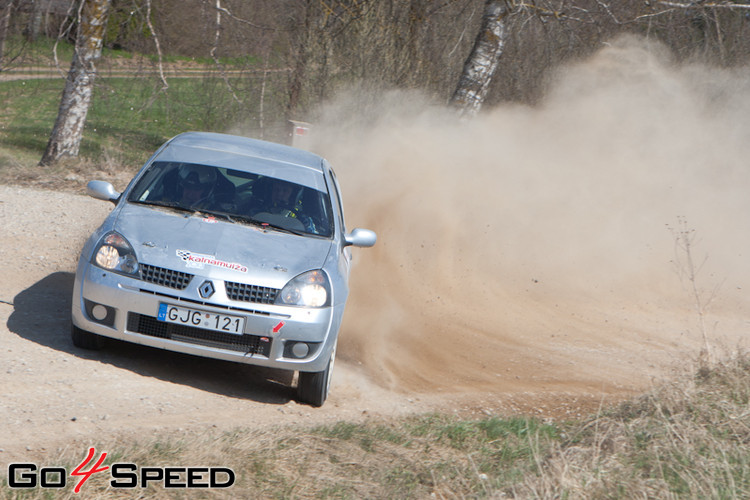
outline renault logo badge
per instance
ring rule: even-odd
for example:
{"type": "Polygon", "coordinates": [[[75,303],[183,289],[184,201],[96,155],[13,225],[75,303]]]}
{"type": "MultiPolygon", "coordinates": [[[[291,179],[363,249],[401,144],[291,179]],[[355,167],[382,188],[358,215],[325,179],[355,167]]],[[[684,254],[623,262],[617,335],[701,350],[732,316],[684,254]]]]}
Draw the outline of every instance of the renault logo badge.
{"type": "Polygon", "coordinates": [[[213,285],[211,281],[205,281],[199,288],[199,292],[202,298],[208,298],[210,297],[214,294],[215,290],[213,285]]]}

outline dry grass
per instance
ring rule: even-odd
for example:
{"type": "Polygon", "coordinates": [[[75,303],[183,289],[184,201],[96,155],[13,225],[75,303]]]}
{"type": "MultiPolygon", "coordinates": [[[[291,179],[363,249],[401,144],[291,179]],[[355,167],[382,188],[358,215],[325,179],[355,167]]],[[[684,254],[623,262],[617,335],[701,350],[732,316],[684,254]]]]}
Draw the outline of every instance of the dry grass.
{"type": "Polygon", "coordinates": [[[100,179],[112,182],[116,189],[121,190],[125,188],[140,166],[125,166],[115,161],[105,161],[99,164],[89,160],[79,158],[59,161],[56,165],[46,166],[39,166],[35,164],[23,164],[4,156],[0,153],[0,184],[52,190],[81,194],[85,193],[87,183],[91,180],[100,179]]]}
{"type": "Polygon", "coordinates": [[[747,447],[750,437],[750,358],[743,354],[686,375],[580,424],[568,440],[557,444],[543,465],[541,476],[528,478],[518,490],[521,496],[556,498],[747,498],[750,494],[750,454],[747,447]]]}
{"type": "MultiPolygon", "coordinates": [[[[97,450],[110,450],[106,465],[125,460],[143,466],[174,465],[220,466],[233,468],[238,480],[232,488],[221,490],[167,490],[157,483],[137,492],[147,498],[211,497],[216,498],[492,498],[749,498],[750,490],[750,355],[742,354],[686,374],[643,395],[581,421],[552,423],[521,417],[466,421],[442,415],[426,415],[391,421],[373,420],[363,423],[340,422],[317,428],[280,428],[270,431],[242,428],[226,433],[179,437],[158,441],[97,443],[97,450]]],[[[111,489],[107,474],[97,474],[84,486],[87,498],[131,497],[134,491],[111,489]]],[[[38,489],[12,490],[5,487],[0,498],[44,498],[51,492],[38,489]]],[[[79,450],[62,450],[50,460],[71,470],[81,459],[79,450]]],[[[72,479],[64,491],[56,491],[55,498],[74,498],[72,479]]]]}

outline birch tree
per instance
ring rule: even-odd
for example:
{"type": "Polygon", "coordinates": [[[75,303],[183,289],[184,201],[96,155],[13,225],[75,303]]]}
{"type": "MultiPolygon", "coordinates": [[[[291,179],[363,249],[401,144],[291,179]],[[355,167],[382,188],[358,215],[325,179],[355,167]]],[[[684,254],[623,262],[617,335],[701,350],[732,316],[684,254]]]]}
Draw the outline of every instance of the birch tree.
{"type": "Polygon", "coordinates": [[[536,0],[529,2],[514,0],[485,0],[480,28],[449,103],[456,109],[460,117],[467,118],[477,114],[485,101],[499,66],[501,57],[506,52],[506,40],[514,40],[514,46],[507,48],[517,60],[508,62],[509,67],[519,67],[519,61],[533,65],[533,55],[516,46],[523,42],[527,45],[546,46],[549,54],[562,48],[562,52],[576,46],[585,52],[588,48],[581,42],[587,39],[603,41],[614,32],[605,26],[605,20],[614,21],[614,31],[631,31],[651,33],[658,30],[658,37],[689,55],[694,50],[684,37],[691,31],[685,28],[701,29],[705,37],[704,56],[709,56],[708,49],[714,49],[721,63],[730,63],[734,60],[742,60],[747,37],[746,21],[750,15],[750,0],[656,0],[642,4],[635,2],[610,2],[599,0],[584,2],[576,0],[536,0]],[[556,42],[554,36],[563,32],[569,33],[567,48],[556,42]],[[722,11],[731,15],[720,17],[722,11]],[[662,23],[657,27],[656,22],[661,19],[662,23]],[[713,37],[712,46],[708,37],[713,37]]]}
{"type": "Polygon", "coordinates": [[[480,29],[471,52],[466,61],[456,89],[450,100],[450,104],[457,109],[459,116],[464,117],[470,117],[476,115],[480,109],[486,97],[490,84],[498,66],[500,57],[504,50],[507,33],[506,24],[506,18],[513,7],[513,2],[506,0],[486,0],[480,29]]]}
{"type": "Polygon", "coordinates": [[[52,164],[64,157],[74,157],[78,156],[81,139],[92,95],[97,63],[101,56],[103,41],[111,0],[82,0],[79,10],[79,21],[74,54],[66,81],[56,121],[40,165],[52,164]]]}

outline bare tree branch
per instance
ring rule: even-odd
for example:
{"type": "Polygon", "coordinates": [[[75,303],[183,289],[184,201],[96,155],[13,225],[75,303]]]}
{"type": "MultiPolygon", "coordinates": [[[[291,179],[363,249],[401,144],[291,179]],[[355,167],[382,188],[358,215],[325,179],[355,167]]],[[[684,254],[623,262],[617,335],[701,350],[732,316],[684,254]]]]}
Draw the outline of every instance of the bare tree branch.
{"type": "Polygon", "coordinates": [[[210,54],[226,85],[233,98],[237,103],[242,104],[242,100],[237,95],[228,78],[223,66],[216,55],[218,48],[222,26],[221,14],[227,10],[221,7],[221,0],[216,0],[216,12],[215,31],[214,44],[211,49],[210,54]]]}
{"type": "Polygon", "coordinates": [[[257,29],[266,30],[277,31],[278,29],[277,27],[269,26],[262,26],[254,23],[245,19],[240,18],[236,16],[230,11],[226,8],[220,5],[220,2],[217,2],[216,9],[221,12],[225,14],[232,19],[243,24],[245,24],[257,29]]]}
{"type": "Polygon", "coordinates": [[[154,29],[151,19],[151,12],[152,4],[151,0],[146,0],[146,5],[147,9],[146,16],[146,21],[150,32],[154,40],[158,58],[158,67],[161,83],[162,81],[162,87],[159,91],[166,91],[169,87],[163,71],[163,58],[159,38],[154,29]]]}
{"type": "MultiPolygon", "coordinates": [[[[62,23],[53,47],[53,58],[55,63],[55,67],[63,78],[67,75],[66,71],[60,66],[57,49],[59,44],[59,41],[68,35],[75,24],[72,19],[70,22],[62,23]]],[[[72,18],[72,14],[74,9],[75,3],[71,2],[65,17],[72,18]]],[[[78,9],[76,19],[80,20],[83,7],[83,2],[78,3],[78,9]]]]}
{"type": "Polygon", "coordinates": [[[624,21],[617,18],[612,11],[608,2],[597,0],[597,4],[603,9],[616,24],[623,25],[634,23],[644,19],[657,17],[677,11],[679,9],[694,9],[698,8],[705,9],[749,10],[750,10],[750,4],[739,4],[728,1],[714,2],[708,2],[701,0],[690,2],[677,2],[665,0],[658,0],[654,3],[667,8],[648,14],[642,14],[624,21]]]}
{"type": "Polygon", "coordinates": [[[701,1],[691,2],[675,2],[671,1],[657,0],[657,4],[669,7],[688,9],[689,8],[699,8],[722,9],[728,9],[732,10],[736,9],[743,10],[750,10],[750,4],[738,4],[730,1],[712,2],[701,1]]]}

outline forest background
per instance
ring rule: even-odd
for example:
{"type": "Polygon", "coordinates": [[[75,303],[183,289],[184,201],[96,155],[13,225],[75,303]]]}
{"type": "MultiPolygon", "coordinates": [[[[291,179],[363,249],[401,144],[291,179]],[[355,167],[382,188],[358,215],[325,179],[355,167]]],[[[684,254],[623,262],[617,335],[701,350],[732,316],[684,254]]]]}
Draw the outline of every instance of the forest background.
{"type": "MultiPolygon", "coordinates": [[[[585,58],[619,35],[631,34],[662,43],[678,62],[695,61],[725,67],[746,64],[750,50],[750,5],[739,1],[700,2],[569,0],[520,2],[489,0],[158,0],[87,0],[4,0],[0,22],[0,75],[6,76],[23,68],[68,75],[74,45],[79,38],[83,4],[100,4],[108,7],[103,38],[104,57],[95,65],[98,78],[116,77],[120,81],[102,80],[96,87],[94,100],[105,115],[113,115],[104,105],[117,94],[128,93],[137,116],[145,124],[136,138],[123,134],[124,147],[103,146],[90,136],[83,140],[83,156],[100,160],[102,155],[117,157],[131,142],[152,149],[173,134],[190,129],[240,132],[246,135],[284,142],[288,140],[290,119],[314,122],[321,103],[346,90],[357,89],[361,106],[372,105],[387,88],[417,90],[437,103],[455,103],[457,94],[483,36],[494,46],[485,57],[495,59],[498,69],[479,76],[486,88],[480,104],[489,107],[508,102],[533,104],[542,99],[555,72],[561,65],[585,58]],[[167,124],[154,128],[152,115],[155,108],[166,114],[167,124]],[[494,7],[495,19],[487,15],[494,7]]],[[[34,156],[45,133],[34,130],[35,141],[29,154],[34,156]]]]}

